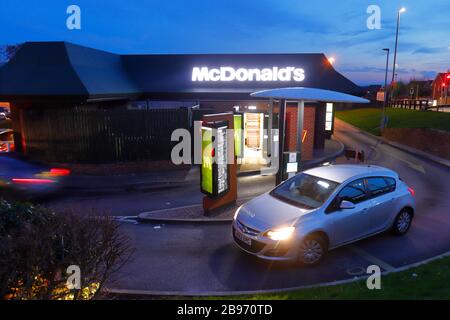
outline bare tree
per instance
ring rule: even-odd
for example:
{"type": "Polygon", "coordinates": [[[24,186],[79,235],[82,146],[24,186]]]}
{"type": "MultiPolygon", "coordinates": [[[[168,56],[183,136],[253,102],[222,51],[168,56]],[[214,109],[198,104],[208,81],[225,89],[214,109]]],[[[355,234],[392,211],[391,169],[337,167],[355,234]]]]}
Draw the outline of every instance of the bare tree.
{"type": "Polygon", "coordinates": [[[0,62],[8,62],[17,52],[20,49],[21,45],[22,44],[12,44],[10,45],[5,45],[0,47],[0,62]]]}
{"type": "Polygon", "coordinates": [[[130,258],[133,251],[127,236],[121,233],[117,222],[107,217],[77,215],[70,212],[56,213],[44,207],[18,203],[10,203],[0,199],[0,268],[0,298],[13,299],[94,299],[99,295],[106,282],[111,281],[113,276],[130,258]],[[69,289],[66,284],[68,276],[66,272],[67,268],[74,265],[79,266],[80,272],[80,289],[69,289]]]}

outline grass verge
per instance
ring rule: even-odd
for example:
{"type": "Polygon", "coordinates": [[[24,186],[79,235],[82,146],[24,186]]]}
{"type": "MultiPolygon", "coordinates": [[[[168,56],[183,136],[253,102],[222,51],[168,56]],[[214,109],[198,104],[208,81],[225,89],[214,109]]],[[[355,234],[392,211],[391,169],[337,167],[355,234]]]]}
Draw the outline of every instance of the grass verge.
{"type": "MultiPolygon", "coordinates": [[[[404,109],[388,108],[386,110],[386,114],[389,120],[388,121],[387,127],[394,128],[433,128],[450,132],[450,113],[427,111],[420,111],[404,109]]],[[[360,109],[354,109],[350,110],[336,111],[336,117],[357,127],[363,130],[376,135],[380,134],[379,130],[381,115],[381,109],[377,108],[362,108],[360,109]]]]}
{"type": "Polygon", "coordinates": [[[450,255],[417,267],[407,270],[382,276],[381,281],[381,290],[368,290],[366,284],[366,280],[339,285],[297,290],[286,292],[234,297],[210,297],[213,299],[264,299],[272,300],[305,299],[349,299],[353,300],[364,299],[444,299],[450,299],[450,255]]]}

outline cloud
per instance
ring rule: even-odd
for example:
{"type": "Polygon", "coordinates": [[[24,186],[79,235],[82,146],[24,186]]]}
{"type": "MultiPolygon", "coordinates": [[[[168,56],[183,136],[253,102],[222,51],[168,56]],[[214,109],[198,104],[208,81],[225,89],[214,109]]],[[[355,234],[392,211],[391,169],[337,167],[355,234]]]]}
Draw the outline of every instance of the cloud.
{"type": "Polygon", "coordinates": [[[434,54],[439,53],[448,49],[445,47],[420,47],[412,52],[412,54],[434,54]]]}

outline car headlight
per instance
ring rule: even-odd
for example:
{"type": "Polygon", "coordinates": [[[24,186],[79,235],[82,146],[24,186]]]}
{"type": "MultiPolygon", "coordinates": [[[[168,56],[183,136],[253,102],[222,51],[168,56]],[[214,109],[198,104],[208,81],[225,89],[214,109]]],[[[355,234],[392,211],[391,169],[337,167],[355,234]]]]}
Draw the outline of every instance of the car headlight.
{"type": "Polygon", "coordinates": [[[242,206],[243,205],[239,206],[234,215],[233,220],[237,220],[236,219],[238,215],[240,210],[241,210],[242,206]]]}
{"type": "Polygon", "coordinates": [[[289,227],[278,228],[276,229],[270,230],[265,233],[266,236],[273,240],[280,241],[289,239],[292,235],[295,229],[295,227],[291,226],[289,227]]]}

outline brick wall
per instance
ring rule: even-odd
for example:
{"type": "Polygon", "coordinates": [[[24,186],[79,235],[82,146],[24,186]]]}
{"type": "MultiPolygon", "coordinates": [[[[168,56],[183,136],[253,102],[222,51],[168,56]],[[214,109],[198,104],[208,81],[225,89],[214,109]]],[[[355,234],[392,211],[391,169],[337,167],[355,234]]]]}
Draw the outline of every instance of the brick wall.
{"type": "Polygon", "coordinates": [[[425,128],[385,128],[383,131],[382,136],[388,140],[400,143],[420,150],[446,159],[450,160],[450,133],[443,131],[425,128]]]}
{"type": "MultiPolygon", "coordinates": [[[[314,140],[315,116],[315,108],[312,106],[305,106],[304,113],[304,119],[303,130],[307,131],[305,140],[302,145],[302,160],[308,160],[313,158],[314,140]]],[[[286,111],[286,125],[285,148],[286,151],[295,151],[296,147],[297,139],[299,135],[297,135],[297,104],[291,105],[288,104],[286,111]]]]}

